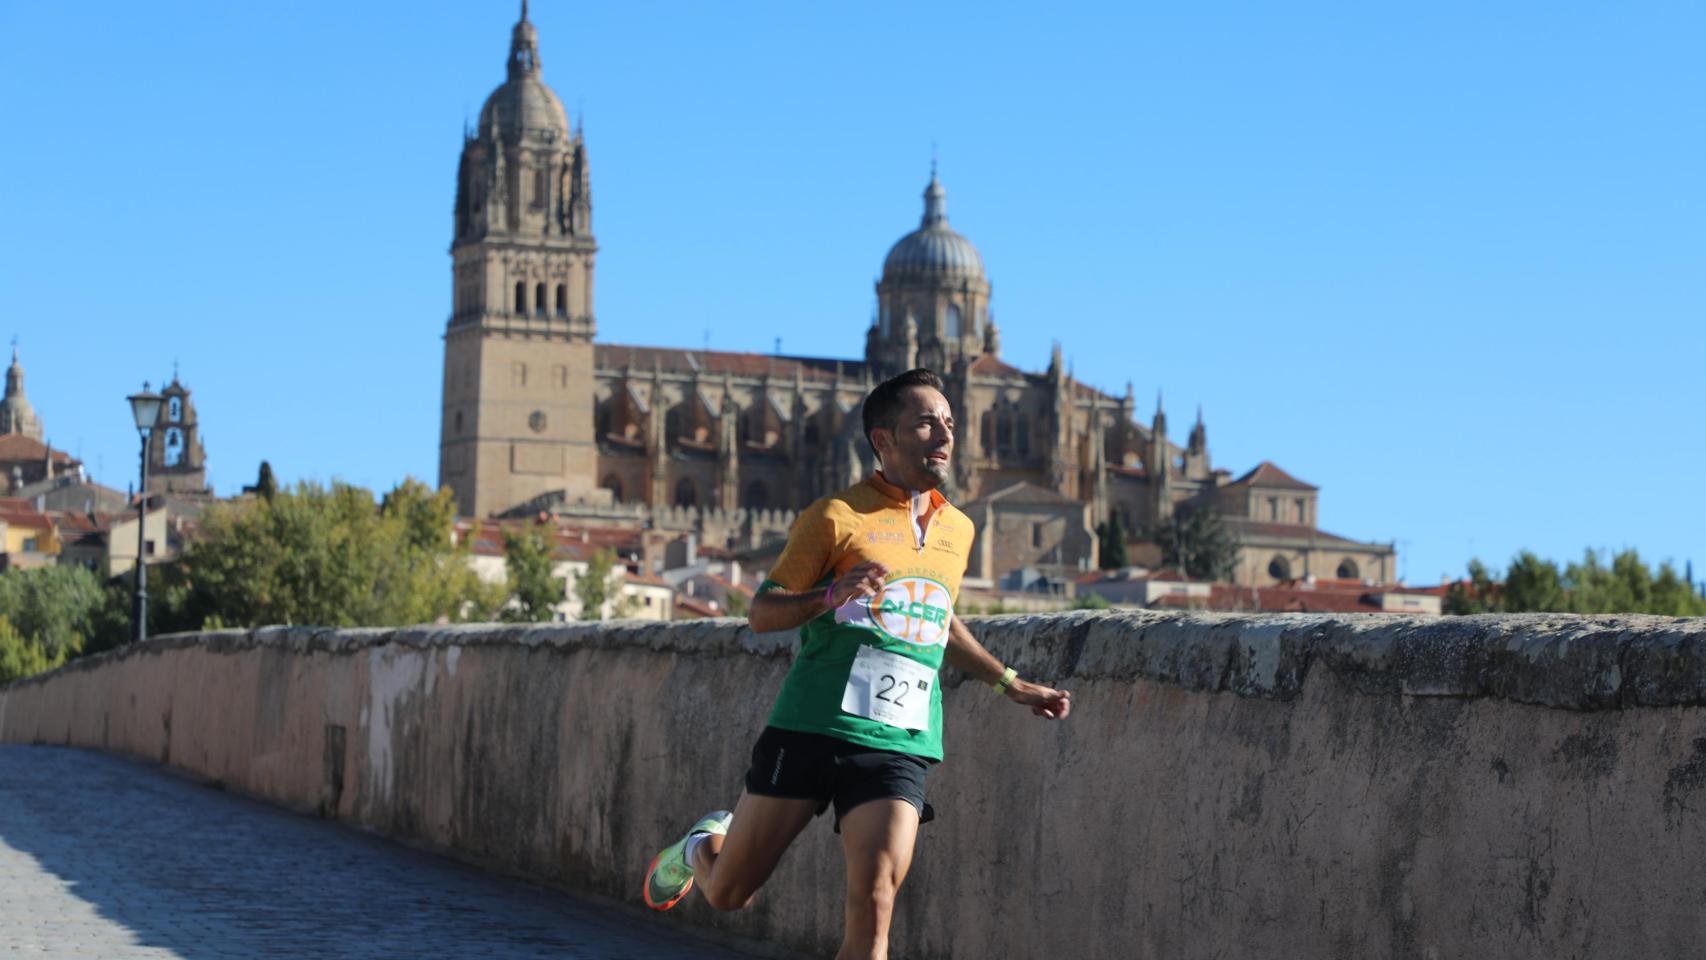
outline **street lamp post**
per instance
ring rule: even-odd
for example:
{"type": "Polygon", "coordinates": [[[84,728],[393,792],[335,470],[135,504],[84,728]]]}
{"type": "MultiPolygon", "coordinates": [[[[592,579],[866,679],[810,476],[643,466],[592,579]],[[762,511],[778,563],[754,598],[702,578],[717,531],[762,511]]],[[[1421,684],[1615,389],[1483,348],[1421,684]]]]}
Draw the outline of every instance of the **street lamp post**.
{"type": "Polygon", "coordinates": [[[157,421],[163,398],[149,390],[149,384],[145,382],[142,391],[127,398],[131,406],[134,419],[141,438],[141,481],[138,498],[138,554],[136,560],[136,584],[132,640],[138,642],[146,639],[146,514],[149,447],[152,431],[157,421]]]}

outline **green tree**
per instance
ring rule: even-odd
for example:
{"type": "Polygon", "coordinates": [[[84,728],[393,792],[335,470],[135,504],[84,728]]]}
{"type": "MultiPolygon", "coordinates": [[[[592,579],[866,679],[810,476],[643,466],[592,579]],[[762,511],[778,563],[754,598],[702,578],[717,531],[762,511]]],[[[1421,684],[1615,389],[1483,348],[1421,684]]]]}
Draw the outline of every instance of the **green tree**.
{"type": "Polygon", "coordinates": [[[338,482],[328,487],[305,483],[275,496],[213,505],[201,517],[201,536],[162,574],[163,616],[174,630],[200,629],[212,623],[239,628],[270,624],[312,624],[332,626],[371,626],[488,618],[502,600],[503,589],[482,584],[467,561],[467,547],[453,544],[454,504],[448,489],[434,493],[418,481],[406,480],[376,505],[370,491],[338,482]]]}
{"type": "Polygon", "coordinates": [[[1237,546],[1225,529],[1218,511],[1212,507],[1202,507],[1188,512],[1178,510],[1170,524],[1163,524],[1154,529],[1150,537],[1161,550],[1163,566],[1179,569],[1192,579],[1225,582],[1232,581],[1237,561],[1237,546]]]}
{"type": "Polygon", "coordinates": [[[75,566],[50,566],[26,570],[13,569],[0,574],[0,615],[6,618],[17,635],[36,648],[53,664],[57,664],[89,648],[103,649],[122,639],[128,618],[115,624],[111,615],[108,592],[100,580],[89,570],[75,566]],[[116,626],[118,638],[111,636],[116,626]]]}
{"type": "Polygon", "coordinates": [[[1497,595],[1498,587],[1484,563],[1477,558],[1469,560],[1467,581],[1455,582],[1449,586],[1442,605],[1445,614],[1462,615],[1494,612],[1498,599],[1497,595]]]}
{"type": "Polygon", "coordinates": [[[615,572],[616,560],[615,553],[606,547],[597,551],[588,561],[587,569],[576,579],[573,589],[581,605],[580,618],[587,620],[599,620],[603,618],[606,602],[611,604],[613,616],[620,618],[631,612],[632,598],[623,595],[621,589],[622,578],[615,572]]]}
{"type": "Polygon", "coordinates": [[[1613,554],[1608,564],[1598,551],[1587,550],[1581,561],[1570,563],[1560,572],[1556,564],[1524,550],[1515,557],[1499,580],[1477,559],[1469,561],[1467,581],[1450,586],[1442,608],[1449,614],[1500,612],[1569,612],[1585,614],[1644,613],[1674,616],[1706,616],[1706,600],[1694,592],[1669,562],[1662,563],[1655,573],[1632,549],[1613,554]]]}
{"type": "Polygon", "coordinates": [[[509,590],[513,603],[506,605],[502,612],[503,619],[521,622],[541,622],[553,619],[556,606],[564,597],[563,579],[552,575],[553,545],[537,530],[531,529],[522,534],[504,533],[504,544],[509,590]]]}
{"type": "Polygon", "coordinates": [[[1083,593],[1075,596],[1070,607],[1076,610],[1102,610],[1111,608],[1112,604],[1102,595],[1095,593],[1083,593]]]}
{"type": "Polygon", "coordinates": [[[1099,566],[1103,569],[1118,569],[1128,565],[1128,557],[1126,547],[1126,535],[1120,511],[1115,510],[1109,519],[1098,525],[1096,529],[1099,543],[1099,566]]]}
{"type": "Polygon", "coordinates": [[[1512,561],[1506,571],[1501,593],[1501,606],[1508,611],[1555,612],[1567,610],[1570,605],[1565,593],[1565,585],[1556,564],[1540,558],[1531,552],[1522,550],[1512,561]]]}
{"type": "Polygon", "coordinates": [[[732,588],[726,591],[723,613],[728,617],[747,617],[750,603],[744,593],[737,589],[732,588]]]}
{"type": "Polygon", "coordinates": [[[0,615],[0,684],[45,671],[60,665],[72,651],[63,650],[51,655],[42,644],[20,633],[4,615],[0,615]]]}
{"type": "Polygon", "coordinates": [[[270,500],[277,494],[277,483],[272,469],[268,461],[263,460],[260,465],[255,488],[257,495],[266,500],[270,500]]]}

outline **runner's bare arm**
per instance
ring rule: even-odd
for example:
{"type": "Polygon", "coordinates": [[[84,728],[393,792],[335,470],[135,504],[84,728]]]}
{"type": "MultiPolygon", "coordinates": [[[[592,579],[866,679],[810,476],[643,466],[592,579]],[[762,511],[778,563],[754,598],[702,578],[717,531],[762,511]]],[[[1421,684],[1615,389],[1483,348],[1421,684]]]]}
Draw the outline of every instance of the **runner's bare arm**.
{"type": "MultiPolygon", "coordinates": [[[[993,685],[1004,675],[1006,667],[982,646],[958,618],[951,619],[949,640],[945,653],[947,662],[967,672],[976,680],[993,685]]],[[[1007,688],[1005,694],[1012,701],[1030,707],[1035,715],[1051,719],[1063,719],[1070,713],[1070,691],[1057,690],[1016,677],[1007,688]]]]}
{"type": "Polygon", "coordinates": [[[877,595],[888,575],[888,569],[876,561],[866,561],[853,567],[833,582],[833,593],[826,599],[828,591],[812,589],[798,592],[776,589],[766,591],[754,598],[749,611],[749,623],[755,632],[769,632],[793,629],[823,614],[826,610],[839,607],[852,600],[877,595]]]}

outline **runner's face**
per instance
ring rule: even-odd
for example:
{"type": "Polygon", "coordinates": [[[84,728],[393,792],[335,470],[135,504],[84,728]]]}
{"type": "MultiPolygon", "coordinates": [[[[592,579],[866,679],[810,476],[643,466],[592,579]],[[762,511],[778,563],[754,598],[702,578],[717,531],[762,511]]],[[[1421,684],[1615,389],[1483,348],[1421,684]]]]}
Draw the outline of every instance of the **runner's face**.
{"type": "Polygon", "coordinates": [[[894,443],[883,463],[885,474],[909,489],[920,490],[934,489],[948,480],[954,439],[954,422],[948,402],[941,392],[927,387],[913,387],[904,393],[904,405],[893,433],[894,443]]]}

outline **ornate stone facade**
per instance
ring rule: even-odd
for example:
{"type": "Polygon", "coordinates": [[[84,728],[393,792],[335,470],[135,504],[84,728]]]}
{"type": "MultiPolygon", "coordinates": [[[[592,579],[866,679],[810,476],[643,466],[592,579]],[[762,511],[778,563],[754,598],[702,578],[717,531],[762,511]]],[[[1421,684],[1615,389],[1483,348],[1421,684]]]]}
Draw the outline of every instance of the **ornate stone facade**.
{"type": "Polygon", "coordinates": [[[987,520],[974,551],[972,578],[1024,588],[1061,584],[1096,562],[1095,526],[1117,514],[1128,532],[1170,522],[1177,508],[1211,504],[1225,511],[1234,534],[1262,541],[1240,568],[1258,583],[1350,557],[1363,576],[1391,577],[1391,547],[1334,538],[1315,529],[1317,490],[1266,464],[1238,479],[1212,465],[1201,412],[1184,447],[1170,441],[1160,401],[1148,425],[1137,422],[1132,387],[1117,397],[1075,380],[1057,343],[1045,371],[1029,372],[1005,362],[989,305],[992,288],[976,246],[949,226],[946,189],[932,170],[920,224],[891,248],[876,286],[877,309],[859,360],[595,344],[590,186],[584,140],[540,78],[537,38],[524,9],[512,37],[508,80],[488,98],[477,129],[466,134],[458,180],[453,257],[455,301],[446,336],[440,482],[453,488],[465,516],[555,511],[697,529],[705,541],[748,548],[782,536],[795,510],[864,476],[874,465],[859,422],[862,397],[880,379],[919,365],[941,372],[960,425],[951,497],[987,520]]]}

